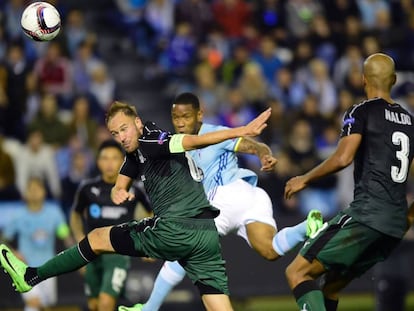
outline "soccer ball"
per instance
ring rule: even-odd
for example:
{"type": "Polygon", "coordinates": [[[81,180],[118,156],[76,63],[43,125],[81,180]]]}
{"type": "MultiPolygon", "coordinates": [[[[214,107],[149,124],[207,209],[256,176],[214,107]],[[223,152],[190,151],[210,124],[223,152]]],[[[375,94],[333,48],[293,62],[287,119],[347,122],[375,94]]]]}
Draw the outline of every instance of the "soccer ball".
{"type": "Polygon", "coordinates": [[[24,32],[28,37],[36,41],[48,41],[54,39],[60,31],[61,23],[60,15],[56,8],[52,5],[46,2],[34,2],[25,8],[22,15],[21,20],[21,25],[24,32]]]}

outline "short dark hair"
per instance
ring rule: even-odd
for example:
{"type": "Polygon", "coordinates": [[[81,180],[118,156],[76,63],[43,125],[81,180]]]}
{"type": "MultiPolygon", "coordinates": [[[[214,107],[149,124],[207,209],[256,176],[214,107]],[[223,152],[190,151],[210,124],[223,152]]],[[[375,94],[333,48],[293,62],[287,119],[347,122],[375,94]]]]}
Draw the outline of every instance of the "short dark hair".
{"type": "Polygon", "coordinates": [[[123,149],[119,143],[112,139],[108,139],[108,140],[103,141],[98,148],[98,150],[97,155],[99,156],[102,150],[106,149],[107,148],[115,148],[119,150],[122,154],[124,154],[124,150],[123,149]]]}
{"type": "Polygon", "coordinates": [[[109,120],[115,115],[119,112],[123,113],[127,116],[135,117],[139,117],[135,107],[119,101],[115,101],[109,108],[106,114],[105,122],[108,124],[109,120]]]}
{"type": "Polygon", "coordinates": [[[198,97],[194,94],[190,92],[185,92],[176,96],[172,104],[175,105],[192,105],[193,108],[197,110],[201,109],[200,108],[200,105],[198,97]]]}

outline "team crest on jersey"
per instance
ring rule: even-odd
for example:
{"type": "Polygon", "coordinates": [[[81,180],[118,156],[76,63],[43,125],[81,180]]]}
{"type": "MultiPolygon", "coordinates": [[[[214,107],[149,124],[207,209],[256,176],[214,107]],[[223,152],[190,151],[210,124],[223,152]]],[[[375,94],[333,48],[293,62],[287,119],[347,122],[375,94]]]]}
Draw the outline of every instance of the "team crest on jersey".
{"type": "Polygon", "coordinates": [[[166,132],[162,132],[158,137],[158,144],[162,145],[164,142],[164,141],[168,135],[168,133],[166,132]]]}
{"type": "Polygon", "coordinates": [[[355,118],[351,117],[350,118],[344,119],[343,124],[344,125],[352,124],[355,123],[355,118]]]}

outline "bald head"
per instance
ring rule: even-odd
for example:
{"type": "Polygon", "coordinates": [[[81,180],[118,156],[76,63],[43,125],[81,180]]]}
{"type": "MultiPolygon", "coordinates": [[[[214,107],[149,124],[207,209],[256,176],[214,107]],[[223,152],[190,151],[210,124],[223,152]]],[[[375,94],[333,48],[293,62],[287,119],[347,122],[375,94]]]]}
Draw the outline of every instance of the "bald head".
{"type": "Polygon", "coordinates": [[[381,53],[376,53],[371,55],[365,60],[364,65],[364,75],[366,84],[371,87],[380,90],[388,92],[395,83],[396,82],[395,65],[394,60],[389,56],[385,54],[381,53]]]}

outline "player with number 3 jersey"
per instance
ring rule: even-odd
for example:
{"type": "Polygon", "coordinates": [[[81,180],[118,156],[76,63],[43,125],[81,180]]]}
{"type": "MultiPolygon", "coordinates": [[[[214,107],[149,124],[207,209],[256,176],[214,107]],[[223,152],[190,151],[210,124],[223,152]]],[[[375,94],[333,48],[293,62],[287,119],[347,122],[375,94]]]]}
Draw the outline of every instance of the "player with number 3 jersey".
{"type": "Polygon", "coordinates": [[[354,199],[348,208],[341,212],[330,221],[323,230],[301,249],[300,253],[288,267],[286,273],[289,284],[301,310],[337,311],[339,291],[345,287],[355,278],[363,274],[376,263],[385,260],[402,239],[413,219],[414,202],[408,208],[406,187],[409,170],[414,156],[414,117],[391,98],[391,88],[396,83],[395,65],[393,59],[386,54],[378,53],[370,56],[365,60],[363,70],[363,82],[367,100],[353,106],[344,115],[341,137],[336,150],[328,159],[304,175],[295,177],[288,181],[285,188],[285,195],[288,199],[295,193],[301,190],[314,180],[336,172],[354,162],[354,199]],[[321,289],[315,281],[321,274],[326,274],[321,289]]]}

